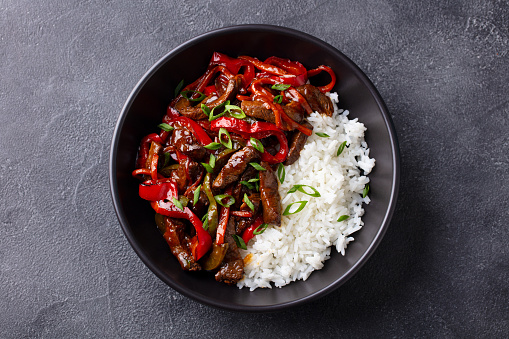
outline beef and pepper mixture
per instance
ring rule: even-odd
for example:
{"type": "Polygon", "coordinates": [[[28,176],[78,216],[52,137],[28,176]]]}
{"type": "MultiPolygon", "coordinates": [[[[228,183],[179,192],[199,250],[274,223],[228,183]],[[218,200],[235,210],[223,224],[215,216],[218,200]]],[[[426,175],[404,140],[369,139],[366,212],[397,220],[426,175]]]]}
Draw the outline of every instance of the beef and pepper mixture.
{"type": "Polygon", "coordinates": [[[277,173],[281,173],[285,166],[295,162],[313,128],[306,120],[306,116],[314,111],[329,115],[333,112],[332,102],[325,94],[334,87],[336,79],[334,72],[328,67],[323,65],[308,71],[301,63],[273,56],[263,61],[248,56],[230,57],[215,51],[205,73],[192,83],[182,88],[183,81],[179,84],[160,126],[160,133],[149,134],[142,139],[133,176],[143,181],[139,184],[139,197],[149,201],[155,212],[155,222],[183,270],[191,271],[206,270],[214,273],[216,281],[235,285],[244,275],[244,263],[239,251],[255,236],[263,232],[269,225],[280,226],[282,215],[277,173]],[[310,85],[308,79],[324,70],[332,77],[330,83],[320,87],[310,85]]]}

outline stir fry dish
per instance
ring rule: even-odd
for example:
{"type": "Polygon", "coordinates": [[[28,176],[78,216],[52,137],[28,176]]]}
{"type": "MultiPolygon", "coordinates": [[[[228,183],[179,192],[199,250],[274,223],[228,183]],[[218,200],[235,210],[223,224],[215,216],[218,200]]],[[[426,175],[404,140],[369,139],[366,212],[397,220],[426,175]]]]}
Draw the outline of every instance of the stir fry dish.
{"type": "Polygon", "coordinates": [[[334,110],[333,105],[326,93],[331,91],[336,81],[334,71],[323,65],[309,71],[299,62],[272,56],[263,61],[249,56],[230,57],[215,51],[205,73],[193,82],[184,87],[182,80],[175,90],[175,97],[169,105],[160,125],[160,132],[147,135],[142,139],[133,176],[141,180],[138,193],[142,199],[148,200],[155,211],[155,222],[183,270],[192,271],[206,270],[214,274],[217,281],[233,285],[243,278],[244,264],[239,248],[245,249],[250,240],[268,227],[280,227],[282,210],[278,186],[285,166],[296,162],[313,128],[305,117],[315,111],[331,116],[334,110]],[[322,72],[329,73],[331,80],[327,85],[315,87],[307,80],[322,72]]]}

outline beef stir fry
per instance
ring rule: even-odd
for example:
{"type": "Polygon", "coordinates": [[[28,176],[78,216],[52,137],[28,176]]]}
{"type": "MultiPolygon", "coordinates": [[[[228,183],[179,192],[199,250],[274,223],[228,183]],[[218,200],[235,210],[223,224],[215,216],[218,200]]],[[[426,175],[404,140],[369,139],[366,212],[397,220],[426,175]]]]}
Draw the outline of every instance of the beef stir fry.
{"type": "Polygon", "coordinates": [[[243,277],[244,263],[239,251],[255,236],[262,233],[268,226],[281,226],[281,201],[278,190],[277,170],[297,160],[313,128],[306,120],[306,116],[314,111],[329,115],[333,113],[333,105],[326,94],[335,86],[335,73],[325,65],[308,71],[301,63],[273,56],[263,61],[248,56],[230,57],[215,51],[205,73],[199,78],[182,89],[182,81],[160,125],[161,133],[152,133],[142,139],[133,176],[140,178],[139,197],[149,201],[155,212],[156,224],[183,270],[192,271],[205,270],[213,272],[217,281],[235,285],[243,277]],[[307,79],[323,71],[331,76],[330,84],[318,87],[309,84],[307,79]]]}

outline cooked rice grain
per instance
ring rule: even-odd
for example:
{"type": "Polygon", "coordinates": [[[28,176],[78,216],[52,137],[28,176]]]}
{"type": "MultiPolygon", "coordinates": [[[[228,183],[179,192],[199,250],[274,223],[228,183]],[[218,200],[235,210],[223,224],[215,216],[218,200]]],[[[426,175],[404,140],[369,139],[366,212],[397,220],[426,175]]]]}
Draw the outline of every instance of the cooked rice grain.
{"type": "Polygon", "coordinates": [[[296,280],[306,280],[312,272],[323,267],[325,260],[329,259],[331,245],[344,256],[348,243],[354,240],[350,235],[362,228],[363,203],[369,204],[369,197],[362,198],[362,192],[369,179],[366,175],[370,173],[375,164],[375,159],[369,157],[369,149],[364,139],[365,126],[356,119],[349,120],[347,116],[350,112],[336,109],[337,95],[333,92],[330,96],[335,106],[335,112],[332,117],[323,116],[315,112],[307,119],[314,127],[313,134],[308,140],[297,162],[285,167],[286,173],[285,180],[278,189],[282,198],[283,211],[290,203],[302,200],[308,200],[306,207],[299,213],[282,217],[282,224],[280,228],[271,226],[262,234],[250,241],[247,250],[240,250],[243,258],[249,253],[253,254],[245,267],[245,277],[236,285],[240,288],[249,287],[251,291],[257,288],[272,288],[272,284],[278,288],[296,280]],[[291,194],[286,193],[296,184],[308,185],[317,189],[322,197],[311,197],[298,191],[291,194]],[[347,141],[347,146],[339,157],[335,155],[342,141],[347,141]],[[335,221],[342,215],[349,215],[348,219],[341,222],[335,221]],[[330,138],[317,136],[316,131],[328,134],[330,138]]]}

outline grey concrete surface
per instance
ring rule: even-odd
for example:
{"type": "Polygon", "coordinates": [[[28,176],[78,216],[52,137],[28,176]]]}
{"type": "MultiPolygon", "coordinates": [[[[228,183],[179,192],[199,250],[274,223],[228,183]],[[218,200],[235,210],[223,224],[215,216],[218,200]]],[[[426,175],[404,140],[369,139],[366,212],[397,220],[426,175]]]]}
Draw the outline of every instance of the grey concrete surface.
{"type": "Polygon", "coordinates": [[[87,338],[162,338],[214,337],[293,338],[360,337],[509,337],[509,176],[509,97],[509,4],[508,0],[424,1],[371,0],[367,1],[202,1],[61,1],[1,0],[0,5],[0,267],[0,338],[87,338]],[[142,264],[123,236],[112,206],[107,179],[109,147],[116,119],[130,91],[145,71],[165,53],[188,39],[212,29],[240,23],[265,23],[285,26],[307,32],[337,47],[361,67],[378,88],[392,115],[401,145],[402,171],[400,195],[393,221],[380,247],[360,272],[337,291],[315,302],[276,314],[236,314],[197,304],[166,286],[142,264]]]}

